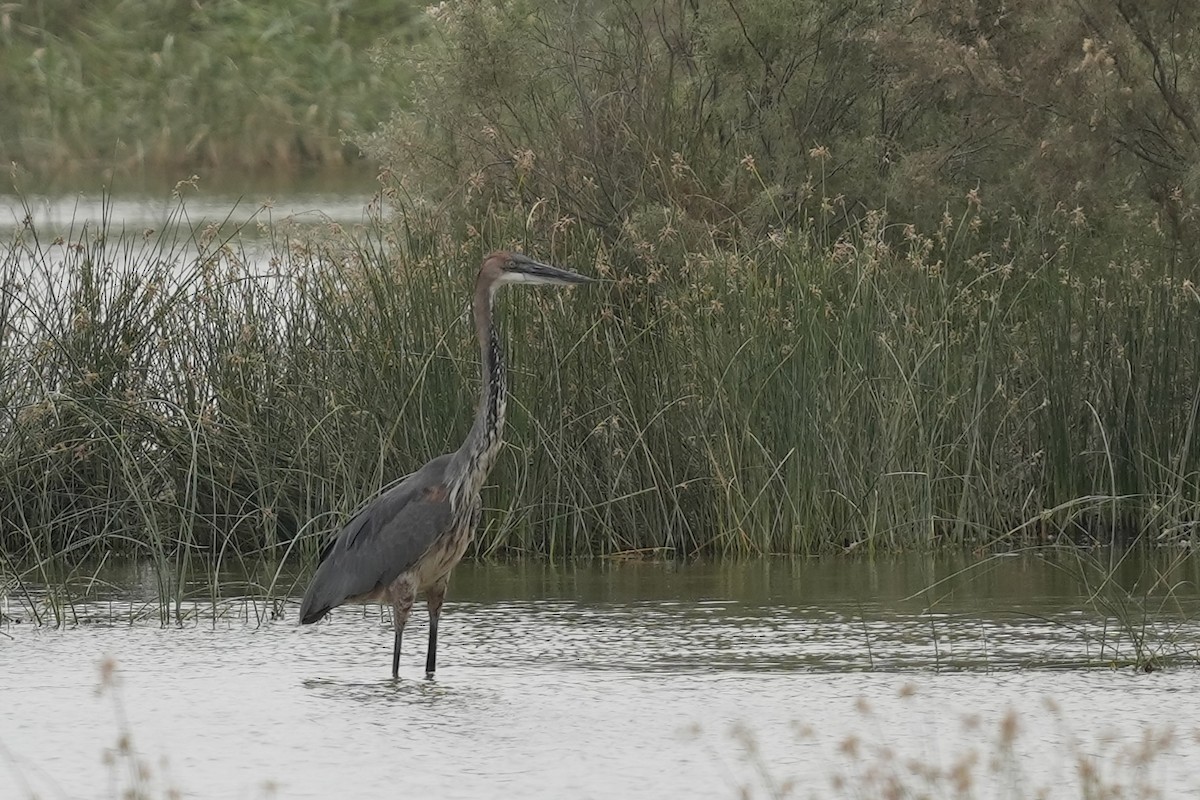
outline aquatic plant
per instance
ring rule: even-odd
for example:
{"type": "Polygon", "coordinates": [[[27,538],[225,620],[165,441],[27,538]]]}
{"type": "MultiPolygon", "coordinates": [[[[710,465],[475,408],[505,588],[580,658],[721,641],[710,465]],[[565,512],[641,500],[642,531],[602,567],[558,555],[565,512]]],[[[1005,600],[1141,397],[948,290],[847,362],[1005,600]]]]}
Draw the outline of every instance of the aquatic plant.
{"type": "Polygon", "coordinates": [[[545,206],[489,215],[480,229],[462,230],[418,206],[358,231],[279,232],[265,265],[247,258],[231,224],[128,236],[101,225],[49,242],[30,224],[7,245],[0,263],[1,393],[7,413],[0,428],[0,528],[8,563],[39,565],[126,550],[150,556],[181,584],[222,567],[313,554],[319,540],[367,497],[454,441],[471,411],[473,357],[461,299],[481,252],[512,246],[607,279],[609,285],[568,308],[547,297],[511,298],[499,313],[526,316],[514,341],[512,436],[501,456],[476,552],[563,555],[856,552],[966,545],[993,549],[1044,541],[1191,543],[1196,515],[1200,370],[1189,337],[1200,322],[1200,297],[1168,259],[1148,259],[1136,242],[1111,249],[1102,265],[1069,216],[1042,221],[1035,241],[1022,241],[1019,220],[1007,251],[975,250],[971,230],[979,208],[971,203],[932,233],[893,227],[878,213],[823,248],[798,230],[719,243],[676,230],[670,209],[648,216],[613,243],[545,206]],[[550,396],[564,413],[547,418],[526,399],[550,396]]]}

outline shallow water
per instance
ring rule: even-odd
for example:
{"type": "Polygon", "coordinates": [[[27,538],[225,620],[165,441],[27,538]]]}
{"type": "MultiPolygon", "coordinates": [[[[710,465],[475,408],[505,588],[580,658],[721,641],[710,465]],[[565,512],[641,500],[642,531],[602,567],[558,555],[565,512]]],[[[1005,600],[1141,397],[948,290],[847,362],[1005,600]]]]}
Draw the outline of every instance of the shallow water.
{"type": "Polygon", "coordinates": [[[1053,797],[1081,797],[1079,763],[1091,763],[1107,780],[1156,787],[1167,797],[1192,796],[1200,780],[1200,696],[1194,691],[1200,634],[1194,576],[1186,569],[1124,564],[1100,591],[1085,569],[1021,556],[977,564],[953,559],[672,565],[628,564],[557,567],[541,564],[464,564],[456,573],[440,632],[439,673],[433,682],[423,679],[424,615],[416,614],[407,631],[399,681],[390,680],[390,620],[376,608],[338,608],[327,623],[300,628],[290,604],[281,619],[255,623],[261,606],[235,598],[186,604],[184,624],[160,628],[127,573],[108,577],[131,588],[100,601],[75,604],[65,628],[33,626],[28,608],[10,594],[0,607],[8,621],[0,629],[0,797],[110,797],[137,782],[118,746],[123,730],[148,771],[142,785],[154,796],[169,786],[195,797],[334,797],[378,793],[415,797],[740,797],[882,796],[889,775],[911,788],[934,786],[933,796],[953,796],[954,777],[971,779],[975,797],[1012,789],[1022,798],[1045,786],[1053,797]],[[1150,674],[1105,665],[1133,658],[1138,632],[1168,667],[1150,674]],[[1162,575],[1176,591],[1147,594],[1147,576],[1162,575]],[[102,663],[115,663],[115,681],[101,692],[102,663]],[[1124,602],[1124,622],[1104,613],[1124,602]],[[1173,739],[1146,739],[1171,729],[1173,739]]]}
{"type": "Polygon", "coordinates": [[[331,174],[274,177],[249,173],[207,173],[192,186],[179,186],[166,176],[150,176],[142,180],[130,179],[87,185],[75,180],[63,185],[42,181],[33,187],[0,184],[0,240],[23,225],[26,214],[42,234],[58,235],[85,225],[98,226],[107,219],[115,230],[125,229],[139,236],[145,228],[156,229],[176,214],[182,201],[192,224],[223,220],[232,213],[236,222],[265,207],[264,219],[352,224],[365,221],[365,208],[376,199],[378,184],[369,170],[346,170],[331,174]]]}
{"type": "MultiPolygon", "coordinates": [[[[33,246],[33,237],[26,237],[37,257],[25,249],[18,250],[17,266],[25,270],[48,259],[51,269],[62,257],[52,241],[89,242],[100,230],[106,231],[110,252],[119,264],[121,249],[114,246],[114,238],[127,243],[134,255],[151,260],[164,251],[183,270],[201,252],[196,242],[213,228],[216,243],[228,243],[254,273],[271,274],[271,262],[287,238],[315,229],[365,230],[381,215],[378,184],[370,172],[353,170],[338,174],[280,181],[253,175],[215,174],[177,192],[172,182],[161,177],[141,183],[118,182],[114,188],[98,185],[88,188],[41,185],[35,190],[0,190],[0,249],[31,224],[39,246],[33,246]]],[[[204,252],[212,253],[211,241],[204,252]]]]}

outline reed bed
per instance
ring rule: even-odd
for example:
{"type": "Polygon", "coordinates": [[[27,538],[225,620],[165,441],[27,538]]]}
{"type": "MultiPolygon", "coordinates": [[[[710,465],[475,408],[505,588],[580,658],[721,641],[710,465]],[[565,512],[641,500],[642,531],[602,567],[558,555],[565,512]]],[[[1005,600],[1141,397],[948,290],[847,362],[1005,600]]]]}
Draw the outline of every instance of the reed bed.
{"type": "Polygon", "coordinates": [[[424,34],[413,5],[375,0],[341,3],[295,0],[267,5],[233,0],[209,3],[146,2],[137,4],[108,0],[81,5],[36,1],[5,5],[0,11],[0,93],[7,111],[0,120],[0,156],[6,164],[15,161],[40,174],[93,173],[97,164],[109,169],[170,169],[181,165],[290,170],[317,165],[338,165],[359,160],[358,148],[343,140],[347,131],[370,129],[388,116],[409,81],[408,70],[393,57],[371,58],[372,49],[389,43],[401,49],[424,34]]]}
{"type": "Polygon", "coordinates": [[[158,234],[85,227],[48,242],[29,224],[8,242],[0,259],[0,397],[0,537],[5,561],[42,580],[113,551],[153,558],[167,582],[313,557],[322,538],[379,489],[462,441],[478,396],[478,366],[465,304],[479,257],[495,247],[515,247],[606,280],[599,288],[566,292],[509,291],[498,301],[512,368],[507,442],[484,496],[488,510],[472,552],[548,556],[815,554],[947,547],[1007,548],[1031,542],[1193,544],[1197,506],[1200,296],[1172,251],[1138,242],[1093,242],[1066,215],[1034,224],[1015,221],[1008,241],[991,250],[972,237],[977,208],[969,203],[928,235],[875,214],[838,235],[782,230],[721,240],[675,231],[669,208],[628,226],[617,240],[530,209],[491,213],[478,228],[455,230],[418,206],[356,231],[268,229],[274,254],[265,261],[248,258],[231,226],[168,225],[158,234]]]}

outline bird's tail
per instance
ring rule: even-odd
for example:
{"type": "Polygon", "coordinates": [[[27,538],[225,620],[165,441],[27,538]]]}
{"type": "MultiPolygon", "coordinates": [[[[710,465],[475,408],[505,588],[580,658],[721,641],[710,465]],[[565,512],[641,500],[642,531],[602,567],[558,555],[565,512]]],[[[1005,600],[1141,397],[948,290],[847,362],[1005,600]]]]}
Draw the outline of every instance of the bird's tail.
{"type": "Polygon", "coordinates": [[[305,625],[314,623],[322,619],[331,609],[327,607],[317,610],[307,611],[302,608],[301,611],[300,622],[305,625]]]}
{"type": "Polygon", "coordinates": [[[305,625],[314,623],[326,616],[333,606],[318,599],[317,584],[315,580],[302,599],[300,610],[300,623],[305,625]]]}

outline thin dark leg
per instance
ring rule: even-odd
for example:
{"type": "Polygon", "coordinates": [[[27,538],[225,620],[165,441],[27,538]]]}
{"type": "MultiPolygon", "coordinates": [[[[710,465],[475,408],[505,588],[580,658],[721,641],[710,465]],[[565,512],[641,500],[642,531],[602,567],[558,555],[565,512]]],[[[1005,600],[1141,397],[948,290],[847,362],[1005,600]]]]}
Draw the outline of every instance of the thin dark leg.
{"type": "Polygon", "coordinates": [[[392,667],[392,677],[397,678],[403,631],[412,606],[412,598],[410,594],[393,598],[394,626],[394,643],[392,667]]]}
{"type": "Polygon", "coordinates": [[[429,633],[429,639],[426,663],[426,676],[431,676],[435,673],[436,667],[436,655],[438,620],[438,616],[431,614],[429,633]]]}
{"type": "Polygon", "coordinates": [[[429,636],[426,664],[426,677],[432,677],[436,670],[436,655],[438,626],[441,609],[445,595],[446,587],[443,585],[430,590],[427,594],[427,598],[430,617],[429,636]]]}
{"type": "Polygon", "coordinates": [[[398,620],[396,620],[394,636],[394,644],[392,664],[392,677],[397,679],[398,675],[399,660],[401,649],[401,644],[403,628],[402,623],[398,620]]]}

